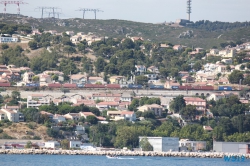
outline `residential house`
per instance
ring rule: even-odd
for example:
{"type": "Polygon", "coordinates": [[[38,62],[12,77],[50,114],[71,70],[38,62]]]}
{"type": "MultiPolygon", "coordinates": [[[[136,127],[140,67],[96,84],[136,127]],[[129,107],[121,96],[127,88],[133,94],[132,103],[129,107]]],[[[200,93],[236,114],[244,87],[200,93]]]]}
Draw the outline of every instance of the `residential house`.
{"type": "Polygon", "coordinates": [[[138,41],[143,41],[145,40],[141,37],[131,37],[131,39],[133,42],[138,41]]]}
{"type": "Polygon", "coordinates": [[[227,49],[219,51],[219,55],[224,58],[233,58],[236,54],[236,50],[234,49],[227,49]]]}
{"type": "Polygon", "coordinates": [[[66,31],[65,33],[70,36],[74,36],[74,32],[72,31],[66,31]]]}
{"type": "Polygon", "coordinates": [[[110,93],[93,93],[92,96],[92,100],[98,100],[110,102],[111,100],[111,102],[114,101],[119,102],[121,97],[121,94],[117,93],[116,94],[110,93]]]}
{"type": "Polygon", "coordinates": [[[52,80],[51,75],[44,74],[40,74],[42,75],[39,75],[39,80],[41,88],[43,86],[48,86],[49,83],[52,83],[52,80]]]}
{"type": "Polygon", "coordinates": [[[144,112],[151,111],[157,116],[161,116],[163,111],[163,107],[157,104],[152,104],[150,105],[144,105],[140,107],[136,108],[138,109],[138,111],[144,112]]]}
{"type": "Polygon", "coordinates": [[[115,121],[122,120],[135,121],[136,119],[136,114],[134,112],[130,111],[107,111],[107,116],[110,116],[111,119],[109,119],[115,121]]]}
{"type": "Polygon", "coordinates": [[[82,84],[83,85],[87,83],[87,77],[85,75],[77,74],[75,75],[71,75],[70,78],[70,83],[73,84],[82,84]]]}
{"type": "Polygon", "coordinates": [[[187,83],[194,83],[195,81],[195,79],[191,76],[183,76],[181,79],[182,82],[187,83]]]}
{"type": "Polygon", "coordinates": [[[62,115],[56,114],[53,116],[53,120],[55,123],[64,122],[66,121],[65,117],[62,115]]]}
{"type": "Polygon", "coordinates": [[[53,114],[45,111],[40,111],[40,113],[42,116],[46,116],[51,120],[53,120],[53,116],[55,116],[53,114]]]}
{"type": "Polygon", "coordinates": [[[91,112],[81,112],[79,113],[80,117],[84,117],[85,119],[89,116],[95,116],[96,118],[96,115],[91,112]]]}
{"type": "Polygon", "coordinates": [[[224,91],[226,92],[218,92],[212,93],[208,98],[207,96],[207,100],[212,100],[217,101],[224,98],[228,98],[235,95],[238,96],[238,94],[232,92],[228,92],[224,91]]]}
{"type": "Polygon", "coordinates": [[[157,80],[158,74],[152,73],[154,74],[147,74],[143,75],[145,76],[150,80],[157,80]]]}
{"type": "Polygon", "coordinates": [[[196,106],[197,111],[201,112],[199,113],[197,114],[199,115],[201,115],[205,114],[206,108],[206,100],[200,98],[194,97],[184,97],[184,98],[186,105],[191,105],[196,106]]]}
{"type": "Polygon", "coordinates": [[[131,102],[133,98],[131,94],[132,93],[128,93],[124,92],[121,94],[120,101],[125,102],[131,102]]]}
{"type": "Polygon", "coordinates": [[[17,43],[19,41],[18,37],[9,35],[2,35],[1,33],[0,38],[0,43],[17,43]]]}
{"type": "Polygon", "coordinates": [[[55,30],[49,30],[47,31],[42,32],[45,33],[50,33],[52,35],[56,35],[57,33],[57,31],[55,30]]]}
{"type": "Polygon", "coordinates": [[[221,62],[225,62],[223,63],[230,65],[232,64],[232,59],[230,58],[228,59],[222,59],[221,62]]]}
{"type": "Polygon", "coordinates": [[[80,114],[78,113],[69,113],[64,115],[65,119],[68,119],[76,121],[80,119],[80,114]]]}
{"type": "Polygon", "coordinates": [[[211,49],[210,52],[211,55],[215,55],[219,54],[219,50],[217,49],[211,49]]]}
{"type": "Polygon", "coordinates": [[[210,131],[208,132],[212,131],[213,131],[213,130],[211,126],[203,126],[203,129],[206,131],[210,131]]]}
{"type": "Polygon", "coordinates": [[[89,77],[88,80],[88,84],[95,84],[99,83],[102,84],[106,84],[106,83],[103,79],[102,77],[89,77]]]}
{"type": "Polygon", "coordinates": [[[141,74],[145,73],[147,69],[146,68],[144,65],[135,65],[136,70],[135,71],[136,73],[141,75],[141,74]]]}
{"type": "Polygon", "coordinates": [[[82,38],[81,36],[76,35],[71,37],[70,36],[70,41],[74,44],[76,44],[80,42],[82,38]]]}
{"type": "Polygon", "coordinates": [[[101,103],[97,103],[96,106],[98,109],[102,110],[106,110],[112,108],[117,109],[119,105],[119,102],[99,102],[101,103]]]}
{"type": "Polygon", "coordinates": [[[42,105],[49,105],[52,100],[51,96],[47,95],[39,94],[31,94],[33,95],[29,95],[27,98],[27,108],[37,108],[42,105]]]}
{"type": "Polygon", "coordinates": [[[174,44],[173,49],[177,51],[181,51],[183,49],[182,45],[175,45],[174,44]]]}
{"type": "Polygon", "coordinates": [[[32,77],[36,75],[32,72],[25,72],[23,75],[23,81],[26,83],[32,82],[32,77]]]}
{"type": "Polygon", "coordinates": [[[165,85],[164,83],[164,88],[169,89],[178,89],[180,85],[180,83],[168,80],[169,81],[166,81],[165,85]]]}
{"type": "Polygon", "coordinates": [[[154,66],[151,66],[147,68],[147,71],[154,73],[159,74],[159,69],[158,68],[154,66]]]}
{"type": "Polygon", "coordinates": [[[110,84],[126,84],[127,79],[126,78],[125,76],[112,76],[108,79],[110,80],[110,84]]]}
{"type": "Polygon", "coordinates": [[[177,74],[181,77],[186,76],[189,76],[189,72],[185,71],[181,71],[177,74]]]}
{"type": "Polygon", "coordinates": [[[219,65],[217,69],[217,72],[220,73],[226,73],[227,71],[227,66],[225,65],[219,65]]]}
{"type": "Polygon", "coordinates": [[[20,112],[18,110],[12,109],[13,110],[9,109],[1,109],[0,112],[1,118],[0,120],[8,119],[10,121],[18,123],[19,122],[23,122],[24,120],[24,115],[20,112]]]}
{"type": "Polygon", "coordinates": [[[167,44],[160,44],[159,48],[161,49],[165,49],[171,47],[167,44]]]}

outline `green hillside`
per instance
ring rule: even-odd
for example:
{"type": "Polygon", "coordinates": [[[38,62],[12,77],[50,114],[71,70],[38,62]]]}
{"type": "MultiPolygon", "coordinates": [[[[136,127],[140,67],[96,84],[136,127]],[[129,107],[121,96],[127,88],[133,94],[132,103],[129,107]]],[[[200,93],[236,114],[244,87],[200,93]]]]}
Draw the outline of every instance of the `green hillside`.
{"type": "Polygon", "coordinates": [[[146,40],[157,42],[170,42],[174,44],[180,44],[188,46],[201,47],[209,49],[213,46],[220,46],[220,43],[228,41],[237,41],[239,40],[248,41],[250,37],[250,27],[239,28],[235,28],[231,30],[227,30],[209,31],[197,28],[177,27],[160,24],[144,23],[128,21],[120,20],[85,20],[77,18],[73,19],[52,19],[54,18],[47,19],[38,19],[29,17],[25,17],[17,18],[10,15],[7,17],[1,19],[0,23],[19,24],[27,24],[31,25],[36,28],[41,28],[45,30],[56,30],[59,32],[70,30],[77,32],[82,32],[86,33],[91,32],[101,36],[106,36],[116,38],[123,38],[127,35],[132,36],[142,36],[146,40]],[[191,37],[177,38],[180,34],[187,31],[191,31],[193,32],[191,37]]]}

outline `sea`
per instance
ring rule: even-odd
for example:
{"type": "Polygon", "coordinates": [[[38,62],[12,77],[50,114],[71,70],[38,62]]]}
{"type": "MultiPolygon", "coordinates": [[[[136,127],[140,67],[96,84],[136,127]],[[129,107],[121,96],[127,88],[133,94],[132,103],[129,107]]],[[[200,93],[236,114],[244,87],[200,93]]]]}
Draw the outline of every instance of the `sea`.
{"type": "Polygon", "coordinates": [[[246,160],[242,162],[238,162],[224,161],[224,159],[204,158],[191,158],[157,157],[135,157],[121,156],[117,159],[109,159],[104,156],[92,156],[70,155],[0,155],[0,166],[232,166],[250,166],[250,160],[246,160]]]}

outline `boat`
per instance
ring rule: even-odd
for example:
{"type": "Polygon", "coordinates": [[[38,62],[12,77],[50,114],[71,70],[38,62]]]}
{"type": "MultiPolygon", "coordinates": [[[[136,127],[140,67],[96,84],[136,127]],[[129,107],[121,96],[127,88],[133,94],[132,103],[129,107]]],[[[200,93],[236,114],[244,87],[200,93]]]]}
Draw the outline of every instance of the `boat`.
{"type": "Polygon", "coordinates": [[[109,159],[119,159],[119,157],[117,156],[113,156],[107,155],[105,156],[109,159]]]}

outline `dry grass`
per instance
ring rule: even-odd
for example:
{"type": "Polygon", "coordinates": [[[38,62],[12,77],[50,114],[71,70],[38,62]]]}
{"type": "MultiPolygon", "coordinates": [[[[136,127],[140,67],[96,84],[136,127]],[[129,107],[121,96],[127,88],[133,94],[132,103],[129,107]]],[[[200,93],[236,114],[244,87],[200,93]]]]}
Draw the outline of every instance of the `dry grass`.
{"type": "Polygon", "coordinates": [[[33,133],[32,136],[38,136],[43,140],[50,140],[51,138],[47,135],[46,130],[47,132],[47,127],[34,123],[31,124],[36,128],[34,129],[30,129],[27,124],[29,123],[27,123],[21,122],[23,123],[14,123],[9,127],[2,130],[7,134],[12,137],[14,137],[18,139],[21,139],[25,137],[31,137],[30,133],[33,133]]]}

